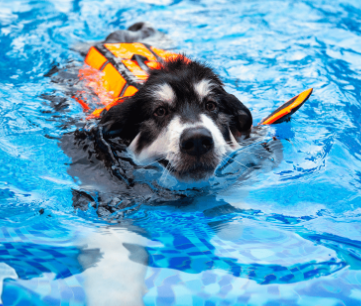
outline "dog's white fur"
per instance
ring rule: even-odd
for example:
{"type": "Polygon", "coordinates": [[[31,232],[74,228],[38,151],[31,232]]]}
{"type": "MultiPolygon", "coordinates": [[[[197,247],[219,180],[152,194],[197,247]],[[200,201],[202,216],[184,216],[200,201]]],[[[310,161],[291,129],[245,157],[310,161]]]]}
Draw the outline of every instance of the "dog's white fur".
{"type": "MultiPolygon", "coordinates": [[[[180,139],[182,134],[185,129],[199,127],[199,128],[204,127],[210,131],[214,142],[214,154],[218,161],[218,163],[226,153],[234,150],[233,143],[230,146],[224,139],[219,129],[210,117],[204,114],[200,115],[200,121],[196,123],[183,123],[179,116],[175,116],[168,125],[151,145],[145,148],[138,154],[134,154],[140,135],[139,133],[130,145],[129,148],[133,153],[137,161],[142,164],[151,162],[155,160],[164,158],[170,161],[173,166],[181,162],[180,143],[180,139]]],[[[234,138],[234,144],[238,143],[234,138]]]]}
{"type": "Polygon", "coordinates": [[[163,84],[158,86],[157,87],[157,88],[153,90],[153,95],[155,98],[155,99],[166,102],[170,104],[172,104],[175,99],[175,95],[170,85],[166,83],[163,84]]]}
{"type": "Polygon", "coordinates": [[[215,85],[209,80],[205,79],[201,80],[201,81],[194,85],[195,90],[198,95],[200,99],[201,102],[203,98],[207,96],[215,85]]]}

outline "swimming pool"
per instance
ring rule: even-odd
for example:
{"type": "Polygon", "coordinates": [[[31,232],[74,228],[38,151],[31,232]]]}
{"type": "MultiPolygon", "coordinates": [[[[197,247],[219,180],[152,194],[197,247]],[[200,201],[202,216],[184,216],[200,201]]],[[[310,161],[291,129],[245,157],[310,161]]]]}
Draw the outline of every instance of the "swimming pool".
{"type": "MultiPolygon", "coordinates": [[[[349,305],[359,305],[361,301],[361,193],[360,73],[361,69],[361,6],[358,1],[247,1],[181,1],[177,0],[111,1],[33,1],[1,2],[0,19],[1,72],[0,77],[0,195],[2,208],[0,218],[0,284],[3,305],[112,305],[109,301],[121,301],[123,305],[349,305]],[[252,182],[233,183],[198,196],[191,205],[154,207],[142,205],[126,212],[120,223],[113,224],[97,216],[95,209],[73,210],[73,190],[78,190],[79,182],[67,173],[70,160],[57,145],[60,136],[75,129],[74,123],[84,119],[82,109],[44,76],[54,65],[64,66],[70,61],[83,59],[70,48],[79,41],[101,40],[112,31],[125,28],[136,21],[147,21],[170,36],[178,49],[195,58],[207,61],[222,76],[227,88],[249,107],[257,123],[279,105],[303,90],[313,87],[315,92],[290,123],[282,123],[271,130],[269,135],[277,135],[283,142],[283,161],[271,171],[260,171],[252,182]],[[55,103],[44,99],[44,94],[56,96],[55,103]]],[[[226,182],[229,175],[219,175],[218,180],[226,182]]]]}

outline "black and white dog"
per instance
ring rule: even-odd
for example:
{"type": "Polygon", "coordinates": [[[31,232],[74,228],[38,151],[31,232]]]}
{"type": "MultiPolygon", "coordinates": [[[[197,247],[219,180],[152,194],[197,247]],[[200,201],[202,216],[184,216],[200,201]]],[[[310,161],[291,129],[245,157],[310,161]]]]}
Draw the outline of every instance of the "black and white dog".
{"type": "Polygon", "coordinates": [[[249,133],[252,125],[252,116],[248,108],[241,103],[234,95],[229,94],[224,90],[222,82],[212,69],[197,61],[192,61],[181,55],[162,63],[161,69],[152,69],[148,79],[137,93],[122,103],[110,109],[101,119],[100,124],[106,134],[115,134],[123,140],[133,154],[136,161],[141,164],[148,164],[157,161],[161,164],[173,175],[182,180],[199,180],[204,179],[212,175],[215,169],[225,155],[238,148],[240,137],[249,133]]]}
{"type": "MultiPolygon", "coordinates": [[[[69,123],[63,123],[62,127],[77,125],[76,131],[62,134],[59,145],[72,161],[67,171],[79,183],[80,190],[73,190],[73,206],[87,211],[89,202],[96,208],[100,216],[110,215],[120,209],[131,206],[135,203],[148,203],[154,205],[187,200],[191,197],[166,186],[163,181],[158,181],[159,172],[151,171],[163,167],[163,174],[171,174],[180,181],[185,181],[191,192],[197,193],[197,187],[189,182],[204,181],[215,173],[216,178],[233,172],[235,179],[248,180],[255,169],[272,169],[282,158],[282,146],[279,140],[265,142],[266,129],[252,127],[252,116],[248,108],[233,95],[226,92],[220,78],[206,65],[179,55],[162,63],[160,68],[149,71],[149,78],[134,95],[103,113],[100,120],[89,121],[85,124],[69,117],[69,123]],[[233,155],[228,159],[236,162],[227,162],[215,171],[224,157],[239,148],[243,151],[241,160],[235,161],[233,155]],[[231,163],[235,168],[230,169],[231,163]],[[122,200],[120,205],[119,194],[122,200]]],[[[130,42],[153,43],[157,41],[164,41],[164,36],[145,23],[138,23],[126,30],[117,31],[108,36],[105,41],[80,44],[75,50],[85,55],[90,46],[97,43],[130,42]]],[[[84,92],[84,85],[79,81],[78,74],[81,63],[60,69],[55,67],[47,74],[63,93],[71,97],[78,91],[84,92]]],[[[50,101],[56,112],[65,110],[62,118],[66,118],[66,110],[69,105],[74,103],[73,99],[66,99],[53,94],[41,96],[50,101]]],[[[163,49],[165,45],[154,45],[163,49]]],[[[59,120],[58,113],[55,120],[59,120]]]]}

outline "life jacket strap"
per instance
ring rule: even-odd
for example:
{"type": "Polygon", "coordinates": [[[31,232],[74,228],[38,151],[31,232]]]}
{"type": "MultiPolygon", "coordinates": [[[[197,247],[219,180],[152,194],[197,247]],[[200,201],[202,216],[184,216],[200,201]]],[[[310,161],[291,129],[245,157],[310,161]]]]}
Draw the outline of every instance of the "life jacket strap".
{"type": "MultiPolygon", "coordinates": [[[[124,98],[134,95],[148,78],[150,70],[158,68],[161,61],[165,60],[171,56],[175,56],[175,54],[161,49],[155,48],[146,44],[140,43],[108,43],[104,44],[99,44],[90,48],[84,62],[92,68],[102,72],[103,74],[97,81],[89,80],[88,85],[93,88],[98,95],[104,107],[95,109],[88,118],[98,118],[104,110],[108,110],[112,107],[124,101],[124,98]],[[106,96],[111,98],[102,98],[102,96],[106,96]],[[100,91],[102,91],[107,94],[101,94],[100,91]]],[[[81,98],[74,96],[74,99],[82,106],[85,111],[89,111],[91,108],[88,103],[81,98]]],[[[89,77],[84,74],[85,78],[89,77]]]]}

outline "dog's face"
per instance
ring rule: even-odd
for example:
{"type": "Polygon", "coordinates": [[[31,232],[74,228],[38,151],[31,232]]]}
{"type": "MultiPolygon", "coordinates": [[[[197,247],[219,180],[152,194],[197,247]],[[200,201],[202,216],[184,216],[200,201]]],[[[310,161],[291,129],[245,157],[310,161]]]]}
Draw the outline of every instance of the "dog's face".
{"type": "Polygon", "coordinates": [[[182,180],[200,180],[212,175],[216,167],[225,155],[238,147],[237,139],[243,134],[250,130],[252,123],[252,117],[250,111],[234,96],[226,93],[221,82],[211,69],[197,62],[191,61],[183,56],[179,56],[164,63],[160,69],[152,70],[148,79],[141,89],[134,95],[121,104],[111,108],[102,118],[101,123],[106,134],[117,134],[126,142],[138,161],[144,164],[148,164],[157,161],[168,169],[170,173],[182,180]]]}

